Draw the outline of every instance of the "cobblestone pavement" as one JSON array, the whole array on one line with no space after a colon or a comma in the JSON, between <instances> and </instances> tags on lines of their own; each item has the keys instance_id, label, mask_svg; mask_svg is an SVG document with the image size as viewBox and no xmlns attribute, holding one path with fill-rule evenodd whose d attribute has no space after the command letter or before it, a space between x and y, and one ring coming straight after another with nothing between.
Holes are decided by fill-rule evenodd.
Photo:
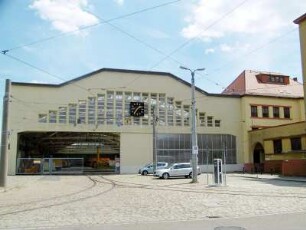
<instances>
[{"instance_id":1,"label":"cobblestone pavement","mask_svg":"<svg viewBox=\"0 0 306 230\"><path fill-rule=\"evenodd\" d=\"M212 186L211 175L202 174L198 178L199 182L195 184L190 183L191 179L172 179L166 180L156 179L151 176L129 175L115 175L65 176L9 176L7 190L0 189L0 229L33 229L52 228L68 226L91 226L104 224L117 224L163 222L201 220L216 218L228 218L261 216L287 213L306 212L306 180L300 179L292 181L284 180L276 176L265 175L227 174L226 186Z\"/></svg>"}]
</instances>

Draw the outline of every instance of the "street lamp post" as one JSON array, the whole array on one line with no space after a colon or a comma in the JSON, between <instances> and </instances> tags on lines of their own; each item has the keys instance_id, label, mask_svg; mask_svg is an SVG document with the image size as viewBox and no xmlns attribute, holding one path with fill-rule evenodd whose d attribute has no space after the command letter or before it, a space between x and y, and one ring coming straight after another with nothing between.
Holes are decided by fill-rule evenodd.
<instances>
[{"instance_id":1,"label":"street lamp post","mask_svg":"<svg viewBox=\"0 0 306 230\"><path fill-rule=\"evenodd\" d=\"M195 89L195 82L194 78L195 72L200 71L204 71L205 69L206 68L201 68L193 70L190 69L183 66L180 66L180 68L186 70L190 71L191 75L192 91L192 134L192 183L197 183L198 181L197 177L198 173L197 171L198 161L198 146L197 142L196 125L196 112Z\"/></svg>"}]
</instances>

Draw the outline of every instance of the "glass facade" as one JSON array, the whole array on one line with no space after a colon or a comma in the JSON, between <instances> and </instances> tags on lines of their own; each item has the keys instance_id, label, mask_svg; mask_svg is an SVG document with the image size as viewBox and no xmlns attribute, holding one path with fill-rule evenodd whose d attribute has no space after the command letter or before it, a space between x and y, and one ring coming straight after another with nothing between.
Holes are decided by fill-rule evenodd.
<instances>
[{"instance_id":1,"label":"glass facade","mask_svg":"<svg viewBox=\"0 0 306 230\"><path fill-rule=\"evenodd\" d=\"M81 124L95 125L97 127L100 125L115 125L120 126L124 125L143 126L153 125L153 113L155 110L155 115L158 121L158 126L170 126L168 127L180 126L191 127L191 106L188 102L176 101L174 97L169 97L164 93L133 92L115 91L105 91L105 93L99 93L95 96L91 96L76 103L71 102L65 107L60 107L56 110L50 109L50 111L46 118L42 115L43 113L38 114L38 123L44 123ZM222 121L218 120L213 120L213 116L206 116L205 112L199 110L197 118L199 126L220 127ZM144 102L144 117L135 117L130 115L130 102Z\"/></svg>"},{"instance_id":2,"label":"glass facade","mask_svg":"<svg viewBox=\"0 0 306 230\"><path fill-rule=\"evenodd\" d=\"M236 153L236 137L232 135L226 134L197 134L198 142L198 146L199 150L198 155L198 164L201 165L212 164L214 158L220 158L224 160L224 156L226 156L226 164L237 164ZM190 162L191 158L191 150L192 146L191 139L191 134L157 134L157 161L165 161L169 163L180 162Z\"/></svg>"}]
</instances>

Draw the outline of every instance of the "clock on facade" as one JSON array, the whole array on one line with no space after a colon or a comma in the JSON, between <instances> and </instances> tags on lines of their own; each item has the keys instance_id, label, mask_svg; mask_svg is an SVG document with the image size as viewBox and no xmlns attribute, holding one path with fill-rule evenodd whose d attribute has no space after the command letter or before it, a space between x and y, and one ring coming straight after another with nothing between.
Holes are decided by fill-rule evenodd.
<instances>
[{"instance_id":1,"label":"clock on facade","mask_svg":"<svg viewBox=\"0 0 306 230\"><path fill-rule=\"evenodd\" d=\"M130 115L135 117L139 117L144 116L144 102L130 102Z\"/></svg>"}]
</instances>

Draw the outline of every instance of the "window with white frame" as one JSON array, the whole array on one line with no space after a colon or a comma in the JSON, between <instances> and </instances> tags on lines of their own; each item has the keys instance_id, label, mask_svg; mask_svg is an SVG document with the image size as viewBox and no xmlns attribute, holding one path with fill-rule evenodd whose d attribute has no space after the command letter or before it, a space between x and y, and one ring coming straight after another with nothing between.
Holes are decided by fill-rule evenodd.
<instances>
[{"instance_id":1,"label":"window with white frame","mask_svg":"<svg viewBox=\"0 0 306 230\"><path fill-rule=\"evenodd\" d=\"M114 120L114 92L112 91L107 91L107 102L106 119L106 123L109 125L113 124Z\"/></svg>"},{"instance_id":2,"label":"window with white frame","mask_svg":"<svg viewBox=\"0 0 306 230\"><path fill-rule=\"evenodd\" d=\"M57 123L57 111L49 111L49 123Z\"/></svg>"},{"instance_id":3,"label":"window with white frame","mask_svg":"<svg viewBox=\"0 0 306 230\"><path fill-rule=\"evenodd\" d=\"M159 113L158 117L159 125L165 126L166 124L166 95L164 94L159 94Z\"/></svg>"},{"instance_id":4,"label":"window with white frame","mask_svg":"<svg viewBox=\"0 0 306 230\"><path fill-rule=\"evenodd\" d=\"M64 124L67 122L67 108L65 107L59 107L59 123Z\"/></svg>"},{"instance_id":5,"label":"window with white frame","mask_svg":"<svg viewBox=\"0 0 306 230\"><path fill-rule=\"evenodd\" d=\"M47 114L39 114L38 119L40 124L41 123L47 123L47 116L48 118Z\"/></svg>"},{"instance_id":6,"label":"window with white frame","mask_svg":"<svg viewBox=\"0 0 306 230\"><path fill-rule=\"evenodd\" d=\"M150 111L149 113L149 94L147 93L143 93L142 96L142 100L144 103L144 117L142 119L142 125L148 125Z\"/></svg>"},{"instance_id":7,"label":"window with white frame","mask_svg":"<svg viewBox=\"0 0 306 230\"><path fill-rule=\"evenodd\" d=\"M200 111L199 116L200 126L205 126L206 125L205 122L205 113L201 112Z\"/></svg>"},{"instance_id":8,"label":"window with white frame","mask_svg":"<svg viewBox=\"0 0 306 230\"><path fill-rule=\"evenodd\" d=\"M167 122L168 126L173 126L174 124L174 98L172 98L168 97L167 100Z\"/></svg>"},{"instance_id":9,"label":"window with white frame","mask_svg":"<svg viewBox=\"0 0 306 230\"><path fill-rule=\"evenodd\" d=\"M125 120L124 124L127 125L131 125L131 121L132 117L130 115L130 103L132 100L132 93L130 92L125 92L124 95L124 102L125 100L124 109L124 114Z\"/></svg>"},{"instance_id":10,"label":"window with white frame","mask_svg":"<svg viewBox=\"0 0 306 230\"><path fill-rule=\"evenodd\" d=\"M88 100L88 124L95 124L96 122L96 98L94 97L89 97Z\"/></svg>"},{"instance_id":11,"label":"window with white frame","mask_svg":"<svg viewBox=\"0 0 306 230\"><path fill-rule=\"evenodd\" d=\"M105 122L105 94L98 94L97 97L97 124L104 124Z\"/></svg>"},{"instance_id":12,"label":"window with white frame","mask_svg":"<svg viewBox=\"0 0 306 230\"><path fill-rule=\"evenodd\" d=\"M116 92L115 100L116 106L116 121L117 125L121 126L123 123L123 92Z\"/></svg>"},{"instance_id":13,"label":"window with white frame","mask_svg":"<svg viewBox=\"0 0 306 230\"><path fill-rule=\"evenodd\" d=\"M190 126L190 106L188 105L184 105L183 108L183 114L184 122L184 126Z\"/></svg>"},{"instance_id":14,"label":"window with white frame","mask_svg":"<svg viewBox=\"0 0 306 230\"><path fill-rule=\"evenodd\" d=\"M213 117L212 116L208 116L207 119L207 125L208 127L212 127L213 125Z\"/></svg>"},{"instance_id":15,"label":"window with white frame","mask_svg":"<svg viewBox=\"0 0 306 230\"><path fill-rule=\"evenodd\" d=\"M79 108L78 115L78 124L85 124L86 122L86 100L79 100L78 104Z\"/></svg>"},{"instance_id":16,"label":"window with white frame","mask_svg":"<svg viewBox=\"0 0 306 230\"><path fill-rule=\"evenodd\" d=\"M182 126L182 102L176 101L175 104L175 122L176 126Z\"/></svg>"},{"instance_id":17,"label":"window with white frame","mask_svg":"<svg viewBox=\"0 0 306 230\"><path fill-rule=\"evenodd\" d=\"M77 120L76 116L77 112L77 105L75 104L70 104L68 105L69 119L69 124L76 124L76 120Z\"/></svg>"}]
</instances>

